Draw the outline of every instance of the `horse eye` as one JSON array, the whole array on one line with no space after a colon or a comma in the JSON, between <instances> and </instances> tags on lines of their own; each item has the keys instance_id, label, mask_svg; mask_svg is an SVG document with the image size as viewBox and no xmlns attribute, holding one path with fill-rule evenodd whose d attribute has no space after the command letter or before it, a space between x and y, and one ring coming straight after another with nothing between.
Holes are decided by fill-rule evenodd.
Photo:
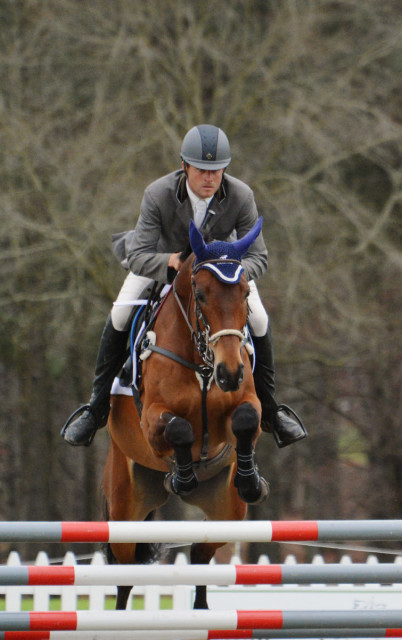
<instances>
[{"instance_id":1,"label":"horse eye","mask_svg":"<svg viewBox=\"0 0 402 640\"><path fill-rule=\"evenodd\" d=\"M249 297L250 293L250 289L247 289L247 290L245 294L245 299L247 299Z\"/></svg>"},{"instance_id":2,"label":"horse eye","mask_svg":"<svg viewBox=\"0 0 402 640\"><path fill-rule=\"evenodd\" d=\"M197 290L195 292L195 299L200 303L205 303L206 301L206 297L203 291Z\"/></svg>"}]
</instances>

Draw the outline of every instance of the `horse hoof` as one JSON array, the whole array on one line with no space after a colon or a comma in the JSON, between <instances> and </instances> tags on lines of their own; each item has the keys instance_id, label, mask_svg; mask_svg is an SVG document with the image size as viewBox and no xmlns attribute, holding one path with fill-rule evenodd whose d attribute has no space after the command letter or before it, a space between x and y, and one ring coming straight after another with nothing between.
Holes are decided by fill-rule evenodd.
<instances>
[{"instance_id":1,"label":"horse hoof","mask_svg":"<svg viewBox=\"0 0 402 640\"><path fill-rule=\"evenodd\" d=\"M194 473L192 477L184 482L178 478L176 474L170 472L165 475L164 482L164 487L167 492L174 495L183 496L183 497L189 495L196 489L198 485L198 480Z\"/></svg>"},{"instance_id":2,"label":"horse hoof","mask_svg":"<svg viewBox=\"0 0 402 640\"><path fill-rule=\"evenodd\" d=\"M270 490L270 485L258 472L251 476L246 477L236 474L234 481L234 485L238 490L239 497L245 502L250 505L257 505L264 501L268 497Z\"/></svg>"},{"instance_id":3,"label":"horse hoof","mask_svg":"<svg viewBox=\"0 0 402 640\"><path fill-rule=\"evenodd\" d=\"M269 482L264 479L266 478L260 477L260 486L261 490L260 497L256 499L256 500L252 502L248 502L248 504L253 505L257 505L261 503L266 499L268 498L270 491L270 486Z\"/></svg>"}]
</instances>

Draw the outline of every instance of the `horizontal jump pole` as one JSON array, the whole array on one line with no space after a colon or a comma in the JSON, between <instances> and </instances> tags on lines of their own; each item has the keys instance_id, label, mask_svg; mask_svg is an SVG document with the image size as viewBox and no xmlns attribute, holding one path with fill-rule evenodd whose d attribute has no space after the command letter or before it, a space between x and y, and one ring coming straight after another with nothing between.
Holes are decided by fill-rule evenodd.
<instances>
[{"instance_id":1,"label":"horizontal jump pole","mask_svg":"<svg viewBox=\"0 0 402 640\"><path fill-rule=\"evenodd\" d=\"M136 542L184 543L203 542L278 542L356 540L402 540L402 520L345 520L334 521L210 521L196 522L188 521L102 522L0 522L0 542L45 542L72 543L76 542L97 543L108 542L113 543Z\"/></svg>"},{"instance_id":2,"label":"horizontal jump pole","mask_svg":"<svg viewBox=\"0 0 402 640\"><path fill-rule=\"evenodd\" d=\"M165 630L161 631L114 631L113 636L114 640L218 640L265 639L268 631L260 628L255 630L234 630L229 632L222 630L204 631L200 630L190 631ZM308 639L335 638L402 638L402 629L379 628L379 629L322 628L318 629L270 630L269 635L271 639L281 639L304 638ZM110 631L10 631L0 632L0 640L110 640Z\"/></svg>"},{"instance_id":3,"label":"horizontal jump pole","mask_svg":"<svg viewBox=\"0 0 402 640\"><path fill-rule=\"evenodd\" d=\"M80 586L97 585L112 586L153 585L210 585L227 586L232 585L279 584L354 583L358 584L375 583L389 584L402 583L402 565L390 563L378 564L356 564L348 565L332 564L318 565L310 564L288 565L284 564L260 565L122 565L101 566L91 565L63 566L0 566L0 585L71 585Z\"/></svg>"},{"instance_id":4,"label":"horizontal jump pole","mask_svg":"<svg viewBox=\"0 0 402 640\"><path fill-rule=\"evenodd\" d=\"M167 610L169 611L110 611L44 612L0 612L0 631L47 631L58 630L63 631L114 630L229 630L323 628L353 628L358 629L364 627L378 629L386 627L393 628L402 628L402 610L380 610L328 611L234 610L218 611L204 610L182 611Z\"/></svg>"}]
</instances>

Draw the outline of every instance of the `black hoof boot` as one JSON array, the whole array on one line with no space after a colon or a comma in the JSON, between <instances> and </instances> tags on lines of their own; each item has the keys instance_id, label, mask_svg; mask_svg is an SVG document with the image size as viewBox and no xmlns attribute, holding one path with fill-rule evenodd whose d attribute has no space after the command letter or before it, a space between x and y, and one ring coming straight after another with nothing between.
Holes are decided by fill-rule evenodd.
<instances>
[{"instance_id":1,"label":"black hoof boot","mask_svg":"<svg viewBox=\"0 0 402 640\"><path fill-rule=\"evenodd\" d=\"M165 476L165 480L164 485L166 490L180 496L188 496L198 485L198 480L193 469L192 454L191 449L195 440L191 424L186 420L181 417L167 414L166 418L170 418L166 426L165 433L165 438L172 446L174 450L174 457L175 463L173 471Z\"/></svg>"},{"instance_id":2,"label":"black hoof boot","mask_svg":"<svg viewBox=\"0 0 402 640\"><path fill-rule=\"evenodd\" d=\"M241 499L248 504L252 505L256 505L261 503L268 497L270 490L269 484L260 474L257 466L255 464L253 472L246 475L238 471L236 473L234 480L234 485L237 489Z\"/></svg>"},{"instance_id":3,"label":"black hoof boot","mask_svg":"<svg viewBox=\"0 0 402 640\"><path fill-rule=\"evenodd\" d=\"M181 475L179 471L178 473L172 472L174 473L167 473L164 479L164 486L167 491L172 494L185 497L191 494L198 486L198 480L194 472L192 472L188 475Z\"/></svg>"}]
</instances>

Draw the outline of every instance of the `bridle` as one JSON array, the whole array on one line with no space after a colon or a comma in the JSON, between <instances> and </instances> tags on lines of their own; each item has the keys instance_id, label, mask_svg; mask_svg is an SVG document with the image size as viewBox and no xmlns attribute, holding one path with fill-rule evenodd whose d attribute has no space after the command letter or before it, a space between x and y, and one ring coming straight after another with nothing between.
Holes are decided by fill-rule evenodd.
<instances>
[{"instance_id":1,"label":"bridle","mask_svg":"<svg viewBox=\"0 0 402 640\"><path fill-rule=\"evenodd\" d=\"M242 330L232 329L224 329L216 332L210 336L210 325L204 313L203 313L195 292L196 285L194 277L200 269L205 268L206 264L217 263L221 264L225 260L221 258L216 260L210 260L198 263L193 269L191 277L192 293L189 298L187 312L185 309L176 290L175 281L173 283L173 294L190 332L192 340L200 356L205 364L213 369L214 363L214 355L211 346L215 346L221 337L228 336L237 336L241 342L241 347L249 345L250 340L247 328L247 320ZM193 327L189 319L192 297L195 302L195 320L196 328ZM231 259L226 261L237 264L241 266L240 261ZM247 319L249 314L249 308L247 304Z\"/></svg>"}]
</instances>

